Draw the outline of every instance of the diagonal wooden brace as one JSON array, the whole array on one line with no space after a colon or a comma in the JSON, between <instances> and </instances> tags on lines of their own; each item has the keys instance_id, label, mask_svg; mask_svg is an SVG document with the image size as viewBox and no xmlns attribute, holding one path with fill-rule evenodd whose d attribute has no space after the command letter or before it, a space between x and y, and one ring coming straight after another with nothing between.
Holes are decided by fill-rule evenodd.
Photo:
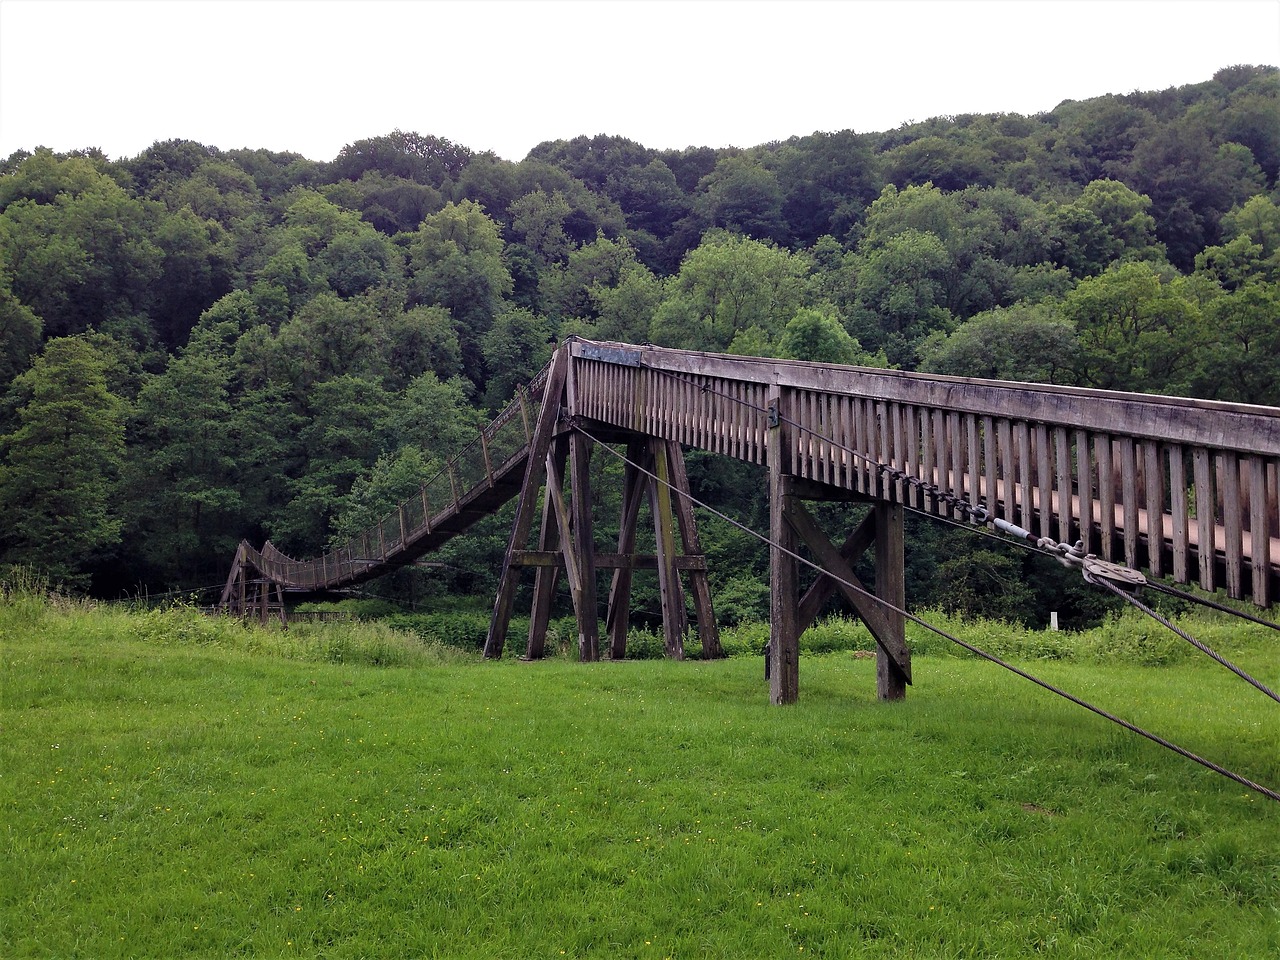
<instances>
[{"instance_id":1,"label":"diagonal wooden brace","mask_svg":"<svg viewBox=\"0 0 1280 960\"><path fill-rule=\"evenodd\" d=\"M903 675L907 683L911 683L911 667L910 652L884 607L871 598L874 594L862 586L845 556L830 542L798 500L792 499L787 506L785 514L788 523L814 554L820 564L839 580L831 580L865 623L879 646ZM854 544L865 539L864 535L853 540Z\"/></svg>"}]
</instances>

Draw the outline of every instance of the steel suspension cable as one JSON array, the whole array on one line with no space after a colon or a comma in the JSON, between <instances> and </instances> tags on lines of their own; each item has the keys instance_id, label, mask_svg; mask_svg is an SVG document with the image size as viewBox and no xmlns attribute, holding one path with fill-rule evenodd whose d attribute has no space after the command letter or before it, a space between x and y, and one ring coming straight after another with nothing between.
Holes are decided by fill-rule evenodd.
<instances>
[{"instance_id":1,"label":"steel suspension cable","mask_svg":"<svg viewBox=\"0 0 1280 960\"><path fill-rule=\"evenodd\" d=\"M1195 647L1275 701L1280 703L1280 696L1268 687L1174 624L1169 620L1142 602L1135 596L1105 580L1100 580L1100 584L1135 607L1162 624Z\"/></svg>"},{"instance_id":2,"label":"steel suspension cable","mask_svg":"<svg viewBox=\"0 0 1280 960\"><path fill-rule=\"evenodd\" d=\"M965 641L847 580L785 547L682 490L615 450L578 424L572 428L619 460L692 503L761 542L859 594L904 618L1052 693L1216 773L1280 803L1280 793L1253 781L1160 736L1119 717L1009 663L993 654Z\"/></svg>"}]
</instances>

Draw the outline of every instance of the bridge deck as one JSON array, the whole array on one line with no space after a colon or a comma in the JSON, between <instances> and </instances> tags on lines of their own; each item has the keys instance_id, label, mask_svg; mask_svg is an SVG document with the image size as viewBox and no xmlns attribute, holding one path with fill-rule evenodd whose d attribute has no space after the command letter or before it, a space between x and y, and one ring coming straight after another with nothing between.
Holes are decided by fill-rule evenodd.
<instances>
[{"instance_id":1,"label":"bridge deck","mask_svg":"<svg viewBox=\"0 0 1280 960\"><path fill-rule=\"evenodd\" d=\"M766 466L771 404L781 417L783 472L842 494L897 503L939 516L956 518L955 506L883 471L882 465L925 482L1041 536L1064 542L1083 541L1088 550L1105 559L1269 606L1280 588L1280 512L1277 508L1280 465L1280 409L1041 385L994 382L573 340L562 346L571 357L561 417L616 440L633 434L661 439ZM339 549L312 560L292 560L267 544L260 552L243 544L245 560L268 580L292 589L323 590L360 582L415 561L519 493L546 372L435 478L376 526Z\"/></svg>"}]
</instances>

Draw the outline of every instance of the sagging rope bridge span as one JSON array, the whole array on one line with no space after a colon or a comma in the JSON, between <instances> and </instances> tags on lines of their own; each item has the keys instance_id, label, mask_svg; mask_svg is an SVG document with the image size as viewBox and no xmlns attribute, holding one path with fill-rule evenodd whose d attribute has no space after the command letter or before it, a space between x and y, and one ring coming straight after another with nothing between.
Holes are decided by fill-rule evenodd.
<instances>
[{"instance_id":1,"label":"sagging rope bridge span","mask_svg":"<svg viewBox=\"0 0 1280 960\"><path fill-rule=\"evenodd\" d=\"M692 447L759 465L767 471L770 507L771 633L768 655L771 701L786 704L798 698L799 636L838 589L855 608L877 640L877 688L882 699L901 697L912 675L904 620L903 515L908 508L946 519L997 525L1076 559L1086 556L1105 569L1138 570L1268 607L1280 591L1280 409L1045 385L973 380L574 339L563 343L534 382L416 494L351 542L314 559L294 560L273 547L240 544L220 603L240 613L283 607L284 591L328 591L359 584L416 561L514 498L518 498L485 648L486 657L502 655L521 571L536 571L526 657L541 657L558 576L566 575L577 621L580 658L600 659L602 639L597 613L597 571L611 570L604 638L614 659L625 655L632 572L657 568L667 654L682 657L688 586L704 656L717 656L719 645L682 451ZM619 541L614 552L600 551L594 537L589 474L591 452L598 443L625 461ZM803 504L811 500L865 501L871 512L837 544L828 538ZM639 553L638 517L647 500L654 520L653 553ZM821 572L803 592L796 550L802 543ZM864 588L853 573L853 560L874 550L875 582Z\"/></svg>"}]
</instances>

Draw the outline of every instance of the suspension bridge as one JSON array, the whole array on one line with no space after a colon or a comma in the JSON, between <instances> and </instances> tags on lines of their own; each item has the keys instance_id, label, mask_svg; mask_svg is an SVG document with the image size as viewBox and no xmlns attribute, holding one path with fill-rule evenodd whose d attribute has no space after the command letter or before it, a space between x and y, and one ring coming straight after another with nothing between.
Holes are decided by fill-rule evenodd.
<instances>
[{"instance_id":1,"label":"suspension bridge","mask_svg":"<svg viewBox=\"0 0 1280 960\"><path fill-rule=\"evenodd\" d=\"M767 664L773 703L794 703L799 691L799 636L837 591L852 605L877 640L877 690L883 700L902 697L911 679L910 651L905 640L903 518L906 510L999 530L1043 549L1110 589L1131 590L1150 576L1270 607L1280 588L1280 409L1170 397L935 376L572 339L561 345L538 377L438 474L374 526L342 546L314 559L291 559L271 545L239 545L220 606L240 614L283 612L286 591L327 592L373 579L418 560L515 498L516 506L485 647L487 658L503 655L520 576L532 569L535 583L525 657L541 657L558 577L567 578L577 623L580 658L625 657L632 576L637 569L657 570L667 654L681 658L691 605L704 656L716 657L720 648L683 454L688 447L759 465L768 485L771 625ZM601 550L594 535L589 465L594 450L624 461L620 535L613 551ZM805 505L806 501L863 501L871 508L857 528L828 536ZM640 552L639 516L646 501L653 519L652 551ZM869 550L874 558L874 583L860 584L852 564ZM598 573L611 571L603 635L598 617Z\"/></svg>"}]
</instances>

